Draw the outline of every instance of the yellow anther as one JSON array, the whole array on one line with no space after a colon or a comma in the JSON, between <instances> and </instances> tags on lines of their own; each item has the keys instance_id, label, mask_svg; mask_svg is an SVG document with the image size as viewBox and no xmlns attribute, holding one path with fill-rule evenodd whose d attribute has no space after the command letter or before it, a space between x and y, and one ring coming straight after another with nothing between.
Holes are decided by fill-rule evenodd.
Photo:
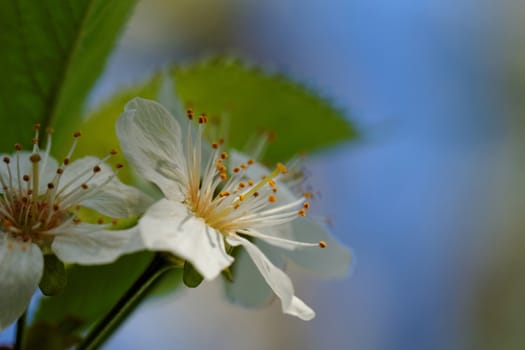
<instances>
[{"instance_id":1,"label":"yellow anther","mask_svg":"<svg viewBox=\"0 0 525 350\"><path fill-rule=\"evenodd\" d=\"M235 167L233 170L234 173L238 173L240 170L240 168L239 167Z\"/></svg>"},{"instance_id":2,"label":"yellow anther","mask_svg":"<svg viewBox=\"0 0 525 350\"><path fill-rule=\"evenodd\" d=\"M228 177L226 173L222 172L224 173L220 173L220 175L219 175L222 181L223 180L227 180Z\"/></svg>"},{"instance_id":3,"label":"yellow anther","mask_svg":"<svg viewBox=\"0 0 525 350\"><path fill-rule=\"evenodd\" d=\"M240 182L238 186L240 188L245 188L246 186L246 184L242 182Z\"/></svg>"},{"instance_id":4,"label":"yellow anther","mask_svg":"<svg viewBox=\"0 0 525 350\"><path fill-rule=\"evenodd\" d=\"M281 173L285 174L287 173L287 169L285 165L281 163L277 163L277 167L280 171Z\"/></svg>"},{"instance_id":5,"label":"yellow anther","mask_svg":"<svg viewBox=\"0 0 525 350\"><path fill-rule=\"evenodd\" d=\"M302 217L306 216L306 210L304 209L302 209L298 211L298 215L300 216L304 216Z\"/></svg>"},{"instance_id":6,"label":"yellow anther","mask_svg":"<svg viewBox=\"0 0 525 350\"><path fill-rule=\"evenodd\" d=\"M40 155L36 153L35 153L30 156L30 161L34 163L39 162L41 159Z\"/></svg>"},{"instance_id":7,"label":"yellow anther","mask_svg":"<svg viewBox=\"0 0 525 350\"><path fill-rule=\"evenodd\" d=\"M303 205L304 210L305 209L309 209L310 205L309 202L305 202Z\"/></svg>"},{"instance_id":8,"label":"yellow anther","mask_svg":"<svg viewBox=\"0 0 525 350\"><path fill-rule=\"evenodd\" d=\"M218 149L219 148L219 144L215 142L212 143L212 148L214 149Z\"/></svg>"},{"instance_id":9,"label":"yellow anther","mask_svg":"<svg viewBox=\"0 0 525 350\"><path fill-rule=\"evenodd\" d=\"M320 242L319 240L319 247L324 248L328 247L327 246L327 243L326 242L321 240Z\"/></svg>"},{"instance_id":10,"label":"yellow anther","mask_svg":"<svg viewBox=\"0 0 525 350\"><path fill-rule=\"evenodd\" d=\"M248 165L250 165L254 164L254 160L250 159L249 161L248 159Z\"/></svg>"},{"instance_id":11,"label":"yellow anther","mask_svg":"<svg viewBox=\"0 0 525 350\"><path fill-rule=\"evenodd\" d=\"M248 184L249 186L253 186L254 182L253 180L248 180Z\"/></svg>"},{"instance_id":12,"label":"yellow anther","mask_svg":"<svg viewBox=\"0 0 525 350\"><path fill-rule=\"evenodd\" d=\"M186 112L187 112L187 116L189 120L193 120L194 113L192 109L190 108L188 108Z\"/></svg>"},{"instance_id":13,"label":"yellow anther","mask_svg":"<svg viewBox=\"0 0 525 350\"><path fill-rule=\"evenodd\" d=\"M268 201L274 203L272 202L276 202L277 198L275 197L277 196L271 195L268 197Z\"/></svg>"}]
</instances>

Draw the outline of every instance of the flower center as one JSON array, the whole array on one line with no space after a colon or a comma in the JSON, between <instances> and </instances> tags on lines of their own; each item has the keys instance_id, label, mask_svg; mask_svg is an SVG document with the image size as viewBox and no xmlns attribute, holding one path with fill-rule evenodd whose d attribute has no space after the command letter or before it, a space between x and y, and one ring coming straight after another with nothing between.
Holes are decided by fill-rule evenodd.
<instances>
[{"instance_id":1,"label":"flower center","mask_svg":"<svg viewBox=\"0 0 525 350\"><path fill-rule=\"evenodd\" d=\"M58 167L53 166L54 160L50 157L51 139L52 129L47 129L48 137L46 150L41 152L38 146L40 124L34 126L35 136L32 141L33 149L31 153L23 152L21 144L15 144L15 154L11 156L4 156L0 168L0 181L2 188L0 195L0 230L18 240L43 244L49 243L53 240L52 230L63 225L80 223L74 211L79 209L78 203L88 195L90 191L89 182L103 170L99 164L78 173L77 177L62 184L63 175L70 164L71 156L81 135L79 131L73 134L74 140L69 152ZM116 151L112 151L101 162L116 154ZM79 185L76 180L83 177L87 179Z\"/></svg>"},{"instance_id":2,"label":"flower center","mask_svg":"<svg viewBox=\"0 0 525 350\"><path fill-rule=\"evenodd\" d=\"M185 147L186 175L181 177L183 185L187 190L186 203L197 217L201 218L209 225L226 236L233 234L242 233L248 235L255 235L253 229L274 226L290 222L300 216L305 216L310 205L307 200L309 194L296 198L287 198L283 204L279 203L285 198L278 200L278 189L277 182L281 176L287 173L287 167L279 162L274 170L257 181L249 178L246 173L249 167L255 163L252 159L234 167L230 172L224 164L229 155L225 152L220 152L220 145L223 141L212 143L212 153L203 169L201 163L201 151L203 127L208 118L202 114L198 119L198 126L195 143L192 142L192 128L193 112L188 109L188 117L189 121ZM318 246L326 246L324 242Z\"/></svg>"}]
</instances>

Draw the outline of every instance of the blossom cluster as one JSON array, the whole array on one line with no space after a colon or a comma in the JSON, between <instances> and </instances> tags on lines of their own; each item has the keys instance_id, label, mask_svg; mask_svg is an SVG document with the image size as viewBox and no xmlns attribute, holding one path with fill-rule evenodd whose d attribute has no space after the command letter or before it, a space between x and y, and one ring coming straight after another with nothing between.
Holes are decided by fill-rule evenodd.
<instances>
[{"instance_id":1,"label":"blossom cluster","mask_svg":"<svg viewBox=\"0 0 525 350\"><path fill-rule=\"evenodd\" d=\"M235 263L234 281L227 289L234 299L255 303L252 296L261 294L242 283L242 276L258 273L281 302L283 312L308 321L315 316L314 311L296 296L291 280L278 265L283 257L292 260L308 269L332 276L344 274L350 261L349 251L332 239L322 225L306 217L310 204L310 192L298 193L288 185L288 168L279 162L272 171L242 153L225 149L222 141L208 143L202 134L208 120L206 115L195 116L190 109L187 113L187 125L182 125L161 105L154 101L136 98L127 104L117 123L117 134L123 154L138 174L158 187L163 197L155 200L137 189L122 183L116 176L122 165L117 164L114 169L107 163L117 152L113 149L104 158L88 157L72 160L80 134L75 132L71 149L60 162L51 156L51 130L48 131L47 144L44 150L39 149L40 126L36 126L31 151L23 151L20 144L15 145L15 153L0 156L0 330L8 326L24 312L42 277L44 266L44 255L54 255L64 263L91 264L111 263L121 255L141 250L165 252L190 263L205 280L213 280ZM83 222L77 213L82 206L112 218L140 217L136 226L124 230L114 229L111 224ZM268 255L280 255L279 262L272 261ZM243 261L250 257L252 263Z\"/></svg>"}]
</instances>

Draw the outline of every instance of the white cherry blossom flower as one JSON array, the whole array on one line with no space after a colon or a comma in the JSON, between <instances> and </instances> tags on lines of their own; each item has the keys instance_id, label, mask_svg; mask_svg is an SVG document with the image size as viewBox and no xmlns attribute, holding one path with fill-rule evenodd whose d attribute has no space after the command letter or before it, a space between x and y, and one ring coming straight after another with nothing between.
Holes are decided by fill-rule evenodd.
<instances>
[{"instance_id":1,"label":"white cherry blossom flower","mask_svg":"<svg viewBox=\"0 0 525 350\"><path fill-rule=\"evenodd\" d=\"M188 111L187 133L183 133L178 122L164 107L153 101L135 98L126 105L126 109L117 122L117 132L123 153L139 174L157 185L165 197L150 207L138 223L145 246L152 250L167 251L190 262L206 280L212 280L233 263L234 258L228 254L234 246L242 246L257 267L266 282L280 299L283 312L308 321L315 316L314 311L295 295L293 286L288 276L271 262L250 239L260 239L272 245L287 249L294 249L298 247L326 247L326 242L307 243L282 237L273 229L305 215L309 205L307 199L302 196L291 200L281 198L277 186L278 178L288 170L280 163L263 179L246 179L245 173L255 162L251 159L229 170L224 163L228 155L220 150L220 142L212 143L212 154L206 158L203 154L203 128L208 119L204 114L197 118L197 133L193 133L193 112Z\"/></svg>"},{"instance_id":2,"label":"white cherry blossom flower","mask_svg":"<svg viewBox=\"0 0 525 350\"><path fill-rule=\"evenodd\" d=\"M120 182L111 168L103 162L116 153L112 151L102 160L92 156L70 161L80 133L75 133L73 145L67 155L60 164L50 155L52 135L48 135L47 148L43 151L38 148L39 125L36 125L32 152L23 151L20 144L15 144L15 154L0 156L0 330L4 329L23 313L42 277L44 265L43 254L54 254L65 263L98 264L111 262L122 254L143 249L137 227L126 230L109 230L110 224L90 224L79 221L76 211L81 207L86 207L113 218L126 217L142 213L152 201L141 192Z\"/></svg>"}]
</instances>

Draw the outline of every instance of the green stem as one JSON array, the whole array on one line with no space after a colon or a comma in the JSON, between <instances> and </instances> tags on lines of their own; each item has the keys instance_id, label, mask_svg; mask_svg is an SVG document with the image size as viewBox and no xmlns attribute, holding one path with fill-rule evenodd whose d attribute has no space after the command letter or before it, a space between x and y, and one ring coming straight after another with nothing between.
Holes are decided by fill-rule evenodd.
<instances>
[{"instance_id":1,"label":"green stem","mask_svg":"<svg viewBox=\"0 0 525 350\"><path fill-rule=\"evenodd\" d=\"M13 349L16 350L22 350L23 348L23 340L26 322L26 312L24 312L20 317L17 322L16 331L16 335L14 347Z\"/></svg>"},{"instance_id":2,"label":"green stem","mask_svg":"<svg viewBox=\"0 0 525 350\"><path fill-rule=\"evenodd\" d=\"M171 268L177 267L174 264L166 260L161 254L157 253L154 257L149 265L146 269L126 292L110 311L87 335L78 346L76 350L94 350L99 348L104 342L136 308L144 298L158 277Z\"/></svg>"}]
</instances>

